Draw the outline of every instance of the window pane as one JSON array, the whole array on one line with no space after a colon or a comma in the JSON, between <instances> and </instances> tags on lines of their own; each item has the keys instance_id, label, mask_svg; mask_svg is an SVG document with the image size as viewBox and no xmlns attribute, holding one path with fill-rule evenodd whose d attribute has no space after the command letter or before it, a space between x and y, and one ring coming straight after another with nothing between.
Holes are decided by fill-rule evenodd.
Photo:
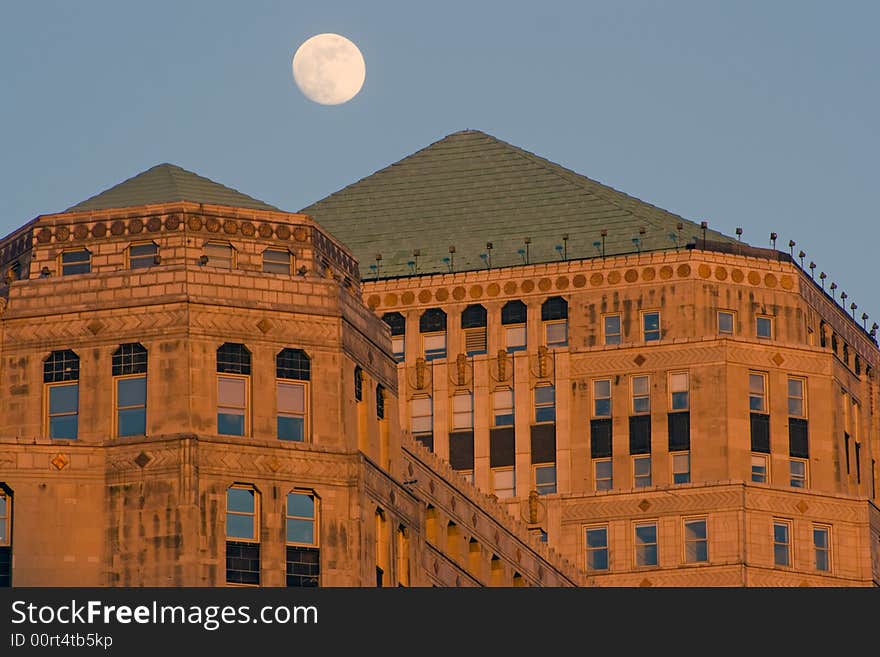
<instances>
[{"instance_id":1,"label":"window pane","mask_svg":"<svg viewBox=\"0 0 880 657\"><path fill-rule=\"evenodd\" d=\"M62 263L66 264L71 263L77 263L88 262L90 258L90 252L82 248L81 250L64 252L62 255Z\"/></svg>"},{"instance_id":2,"label":"window pane","mask_svg":"<svg viewBox=\"0 0 880 657\"><path fill-rule=\"evenodd\" d=\"M227 514L226 533L229 538L237 538L254 539L254 517L250 515Z\"/></svg>"},{"instance_id":3,"label":"window pane","mask_svg":"<svg viewBox=\"0 0 880 657\"><path fill-rule=\"evenodd\" d=\"M689 405L688 392L674 392L672 395L672 410L686 410Z\"/></svg>"},{"instance_id":4,"label":"window pane","mask_svg":"<svg viewBox=\"0 0 880 657\"><path fill-rule=\"evenodd\" d=\"M513 391L508 389L503 390L494 391L494 406L496 410L511 409L513 408Z\"/></svg>"},{"instance_id":5,"label":"window pane","mask_svg":"<svg viewBox=\"0 0 880 657\"><path fill-rule=\"evenodd\" d=\"M287 497L287 515L308 518L314 518L315 514L315 501L312 495L300 493L289 493Z\"/></svg>"},{"instance_id":6,"label":"window pane","mask_svg":"<svg viewBox=\"0 0 880 657\"><path fill-rule=\"evenodd\" d=\"M146 403L146 377L117 380L117 403L118 407L141 406Z\"/></svg>"},{"instance_id":7,"label":"window pane","mask_svg":"<svg viewBox=\"0 0 880 657\"><path fill-rule=\"evenodd\" d=\"M652 566L657 565L657 545L646 545L638 547L638 553L639 557L638 561L638 565L643 566Z\"/></svg>"},{"instance_id":8,"label":"window pane","mask_svg":"<svg viewBox=\"0 0 880 657\"><path fill-rule=\"evenodd\" d=\"M431 413L431 398L416 398L412 400L412 417L430 415Z\"/></svg>"},{"instance_id":9,"label":"window pane","mask_svg":"<svg viewBox=\"0 0 880 657\"><path fill-rule=\"evenodd\" d=\"M794 398L789 398L788 403L788 412L790 416L799 417L803 417L803 400Z\"/></svg>"},{"instance_id":10,"label":"window pane","mask_svg":"<svg viewBox=\"0 0 880 657\"><path fill-rule=\"evenodd\" d=\"M587 568L590 570L608 570L608 551L604 549L600 550L590 550L587 554Z\"/></svg>"},{"instance_id":11,"label":"window pane","mask_svg":"<svg viewBox=\"0 0 880 657\"><path fill-rule=\"evenodd\" d=\"M562 323L546 324L546 340L548 345L565 345L567 342L567 323L561 322Z\"/></svg>"},{"instance_id":12,"label":"window pane","mask_svg":"<svg viewBox=\"0 0 880 657\"><path fill-rule=\"evenodd\" d=\"M133 408L118 411L118 436L146 435L145 426L146 413L144 408Z\"/></svg>"},{"instance_id":13,"label":"window pane","mask_svg":"<svg viewBox=\"0 0 880 657\"><path fill-rule=\"evenodd\" d=\"M292 543L297 543L314 544L314 521L301 519L287 518L287 542Z\"/></svg>"},{"instance_id":14,"label":"window pane","mask_svg":"<svg viewBox=\"0 0 880 657\"><path fill-rule=\"evenodd\" d=\"M634 413L646 413L650 412L650 397L636 397L633 401Z\"/></svg>"},{"instance_id":15,"label":"window pane","mask_svg":"<svg viewBox=\"0 0 880 657\"><path fill-rule=\"evenodd\" d=\"M788 378L788 392L789 396L794 397L803 397L803 381L800 379Z\"/></svg>"},{"instance_id":16,"label":"window pane","mask_svg":"<svg viewBox=\"0 0 880 657\"><path fill-rule=\"evenodd\" d=\"M254 513L255 509L255 493L253 490L241 488L229 488L227 491L227 510L242 513Z\"/></svg>"},{"instance_id":17,"label":"window pane","mask_svg":"<svg viewBox=\"0 0 880 657\"><path fill-rule=\"evenodd\" d=\"M697 521L690 521L685 523L686 540L690 541L699 540L705 540L707 536L706 525L706 520L699 520Z\"/></svg>"},{"instance_id":18,"label":"window pane","mask_svg":"<svg viewBox=\"0 0 880 657\"><path fill-rule=\"evenodd\" d=\"M725 312L720 312L718 316L719 328L719 333L733 333L733 314Z\"/></svg>"},{"instance_id":19,"label":"window pane","mask_svg":"<svg viewBox=\"0 0 880 657\"><path fill-rule=\"evenodd\" d=\"M778 524L774 524L774 541L778 543L788 543L788 525L784 524L780 524L776 523Z\"/></svg>"},{"instance_id":20,"label":"window pane","mask_svg":"<svg viewBox=\"0 0 880 657\"><path fill-rule=\"evenodd\" d=\"M52 415L63 413L76 413L78 409L78 384L69 384L71 385L53 386L49 389L49 413Z\"/></svg>"},{"instance_id":21,"label":"window pane","mask_svg":"<svg viewBox=\"0 0 880 657\"><path fill-rule=\"evenodd\" d=\"M774 562L776 565L787 566L789 565L788 545L774 545Z\"/></svg>"},{"instance_id":22,"label":"window pane","mask_svg":"<svg viewBox=\"0 0 880 657\"><path fill-rule=\"evenodd\" d=\"M540 485L543 484L555 484L556 480L556 466L543 466L536 468L536 484Z\"/></svg>"},{"instance_id":23,"label":"window pane","mask_svg":"<svg viewBox=\"0 0 880 657\"><path fill-rule=\"evenodd\" d=\"M279 413L304 413L305 409L304 402L304 393L305 387L301 384L297 384L277 383L278 409Z\"/></svg>"},{"instance_id":24,"label":"window pane","mask_svg":"<svg viewBox=\"0 0 880 657\"><path fill-rule=\"evenodd\" d=\"M595 399L595 410L594 415L598 417L609 416L611 415L611 399Z\"/></svg>"},{"instance_id":25,"label":"window pane","mask_svg":"<svg viewBox=\"0 0 880 657\"><path fill-rule=\"evenodd\" d=\"M634 460L634 469L636 476L649 476L651 472L651 461L650 457L642 457Z\"/></svg>"},{"instance_id":26,"label":"window pane","mask_svg":"<svg viewBox=\"0 0 880 657\"><path fill-rule=\"evenodd\" d=\"M555 390L553 386L541 386L535 388L535 404L552 404L555 400Z\"/></svg>"},{"instance_id":27,"label":"window pane","mask_svg":"<svg viewBox=\"0 0 880 657\"><path fill-rule=\"evenodd\" d=\"M621 329L620 324L620 315L614 315L612 316L606 316L604 321L605 337L605 344L620 344L620 338Z\"/></svg>"},{"instance_id":28,"label":"window pane","mask_svg":"<svg viewBox=\"0 0 880 657\"><path fill-rule=\"evenodd\" d=\"M594 397L599 398L610 398L611 395L610 380L598 380L594 382Z\"/></svg>"},{"instance_id":29,"label":"window pane","mask_svg":"<svg viewBox=\"0 0 880 657\"><path fill-rule=\"evenodd\" d=\"M526 326L517 326L515 327L509 327L505 329L506 337L506 343L508 350L513 349L524 349L526 344Z\"/></svg>"},{"instance_id":30,"label":"window pane","mask_svg":"<svg viewBox=\"0 0 880 657\"><path fill-rule=\"evenodd\" d=\"M656 543L656 525L641 525L637 526L635 531L637 544L645 544Z\"/></svg>"},{"instance_id":31,"label":"window pane","mask_svg":"<svg viewBox=\"0 0 880 657\"><path fill-rule=\"evenodd\" d=\"M245 406L246 381L243 379L223 377L218 377L218 405L226 406L243 407Z\"/></svg>"},{"instance_id":32,"label":"window pane","mask_svg":"<svg viewBox=\"0 0 880 657\"><path fill-rule=\"evenodd\" d=\"M749 374L749 389L751 393L763 395L764 391L764 376L759 374Z\"/></svg>"},{"instance_id":33,"label":"window pane","mask_svg":"<svg viewBox=\"0 0 880 657\"><path fill-rule=\"evenodd\" d=\"M753 456L751 469L752 473L752 482L766 483L767 477L767 470L766 459L761 456Z\"/></svg>"},{"instance_id":34,"label":"window pane","mask_svg":"<svg viewBox=\"0 0 880 657\"><path fill-rule=\"evenodd\" d=\"M556 422L555 407L551 406L549 407L540 407L536 409L536 423L549 422Z\"/></svg>"},{"instance_id":35,"label":"window pane","mask_svg":"<svg viewBox=\"0 0 880 657\"><path fill-rule=\"evenodd\" d=\"M471 398L470 394L458 394L453 396L453 409L455 413L469 413L471 410Z\"/></svg>"},{"instance_id":36,"label":"window pane","mask_svg":"<svg viewBox=\"0 0 880 657\"><path fill-rule=\"evenodd\" d=\"M157 251L157 245L152 243L148 243L146 244L131 245L130 250L130 254L132 257L154 255Z\"/></svg>"},{"instance_id":37,"label":"window pane","mask_svg":"<svg viewBox=\"0 0 880 657\"><path fill-rule=\"evenodd\" d=\"M495 488L498 489L510 489L514 487L514 479L515 471L511 469L512 470L497 470L493 472Z\"/></svg>"},{"instance_id":38,"label":"window pane","mask_svg":"<svg viewBox=\"0 0 880 657\"><path fill-rule=\"evenodd\" d=\"M644 395L648 394L649 386L649 380L647 376L637 376L632 378L632 390L634 395Z\"/></svg>"},{"instance_id":39,"label":"window pane","mask_svg":"<svg viewBox=\"0 0 880 657\"><path fill-rule=\"evenodd\" d=\"M424 345L425 351L445 350L446 346L446 336L445 332L440 334L426 335L424 337Z\"/></svg>"},{"instance_id":40,"label":"window pane","mask_svg":"<svg viewBox=\"0 0 880 657\"><path fill-rule=\"evenodd\" d=\"M607 547L607 528L598 528L596 529L586 529L586 540L588 548L602 548Z\"/></svg>"},{"instance_id":41,"label":"window pane","mask_svg":"<svg viewBox=\"0 0 880 657\"><path fill-rule=\"evenodd\" d=\"M768 318L762 318L758 317L757 320L757 333L758 337L762 337L771 338L771 320Z\"/></svg>"},{"instance_id":42,"label":"window pane","mask_svg":"<svg viewBox=\"0 0 880 657\"><path fill-rule=\"evenodd\" d=\"M509 413L505 413L497 414L496 412L495 419L495 426L511 426L514 422L514 418L513 414Z\"/></svg>"},{"instance_id":43,"label":"window pane","mask_svg":"<svg viewBox=\"0 0 880 657\"><path fill-rule=\"evenodd\" d=\"M596 473L596 477L600 479L606 479L612 477L612 461L608 460L606 461L598 461L595 463Z\"/></svg>"},{"instance_id":44,"label":"window pane","mask_svg":"<svg viewBox=\"0 0 880 657\"><path fill-rule=\"evenodd\" d=\"M278 438L284 440L297 441L301 442L304 441L304 418L300 417L279 415L277 418L277 426Z\"/></svg>"},{"instance_id":45,"label":"window pane","mask_svg":"<svg viewBox=\"0 0 880 657\"><path fill-rule=\"evenodd\" d=\"M236 413L228 413L218 412L218 434L244 436L244 415Z\"/></svg>"},{"instance_id":46,"label":"window pane","mask_svg":"<svg viewBox=\"0 0 880 657\"><path fill-rule=\"evenodd\" d=\"M814 529L814 543L817 548L828 549L828 534L827 530L823 529Z\"/></svg>"},{"instance_id":47,"label":"window pane","mask_svg":"<svg viewBox=\"0 0 880 657\"><path fill-rule=\"evenodd\" d=\"M828 552L820 550L816 550L816 569L820 571L826 571L830 570L829 560L829 556Z\"/></svg>"},{"instance_id":48,"label":"window pane","mask_svg":"<svg viewBox=\"0 0 880 657\"><path fill-rule=\"evenodd\" d=\"M685 373L675 373L670 375L670 389L674 392L688 391L688 373L684 372Z\"/></svg>"},{"instance_id":49,"label":"window pane","mask_svg":"<svg viewBox=\"0 0 880 657\"><path fill-rule=\"evenodd\" d=\"M649 333L658 332L660 327L659 324L659 313L653 312L651 313L645 313L643 316L643 320L644 328L646 335Z\"/></svg>"},{"instance_id":50,"label":"window pane","mask_svg":"<svg viewBox=\"0 0 880 657\"><path fill-rule=\"evenodd\" d=\"M78 431L78 419L76 415L69 415L65 416L59 416L50 418L49 429L49 437L59 439L76 439Z\"/></svg>"}]
</instances>

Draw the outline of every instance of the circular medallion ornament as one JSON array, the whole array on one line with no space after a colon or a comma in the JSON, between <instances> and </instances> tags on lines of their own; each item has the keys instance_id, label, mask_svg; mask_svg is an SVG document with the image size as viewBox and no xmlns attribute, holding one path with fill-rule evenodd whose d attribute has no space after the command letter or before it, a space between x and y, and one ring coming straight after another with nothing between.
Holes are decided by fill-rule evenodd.
<instances>
[{"instance_id":1,"label":"circular medallion ornament","mask_svg":"<svg viewBox=\"0 0 880 657\"><path fill-rule=\"evenodd\" d=\"M674 272L671 266L666 265L666 266L661 267L659 275L662 280L668 280L672 278Z\"/></svg>"},{"instance_id":2,"label":"circular medallion ornament","mask_svg":"<svg viewBox=\"0 0 880 657\"><path fill-rule=\"evenodd\" d=\"M306 242L308 238L308 232L306 228L301 226L298 226L294 229L293 234L295 241L300 242Z\"/></svg>"},{"instance_id":3,"label":"circular medallion ornament","mask_svg":"<svg viewBox=\"0 0 880 657\"><path fill-rule=\"evenodd\" d=\"M148 219L146 223L147 230L154 233L159 231L162 227L162 223L161 218L157 216L153 216Z\"/></svg>"},{"instance_id":4,"label":"circular medallion ornament","mask_svg":"<svg viewBox=\"0 0 880 657\"><path fill-rule=\"evenodd\" d=\"M432 296L430 290L421 290L419 293L418 298L421 303L426 303L430 301Z\"/></svg>"},{"instance_id":5,"label":"circular medallion ornament","mask_svg":"<svg viewBox=\"0 0 880 657\"><path fill-rule=\"evenodd\" d=\"M227 220L223 222L223 229L225 233L229 235L235 235L238 231L238 225L235 221Z\"/></svg>"},{"instance_id":6,"label":"circular medallion ornament","mask_svg":"<svg viewBox=\"0 0 880 657\"><path fill-rule=\"evenodd\" d=\"M374 311L380 304L380 297L377 295L371 295L368 299L368 307Z\"/></svg>"},{"instance_id":7,"label":"circular medallion ornament","mask_svg":"<svg viewBox=\"0 0 880 657\"><path fill-rule=\"evenodd\" d=\"M472 285L469 291L469 294L472 299L478 299L482 296L483 290L482 286L478 285Z\"/></svg>"},{"instance_id":8,"label":"circular medallion ornament","mask_svg":"<svg viewBox=\"0 0 880 657\"><path fill-rule=\"evenodd\" d=\"M75 226L73 233L75 239L80 240L84 239L89 235L89 230L87 226L83 224L79 224Z\"/></svg>"},{"instance_id":9,"label":"circular medallion ornament","mask_svg":"<svg viewBox=\"0 0 880 657\"><path fill-rule=\"evenodd\" d=\"M728 275L727 271L724 267L718 266L715 270L715 278L720 281L726 280Z\"/></svg>"},{"instance_id":10,"label":"circular medallion ornament","mask_svg":"<svg viewBox=\"0 0 880 657\"><path fill-rule=\"evenodd\" d=\"M655 280L656 273L653 268L646 268L642 270L642 279L649 282Z\"/></svg>"},{"instance_id":11,"label":"circular medallion ornament","mask_svg":"<svg viewBox=\"0 0 880 657\"><path fill-rule=\"evenodd\" d=\"M753 271L748 273L748 279L749 283L756 286L760 284L761 280L760 274Z\"/></svg>"},{"instance_id":12,"label":"circular medallion ornament","mask_svg":"<svg viewBox=\"0 0 880 657\"><path fill-rule=\"evenodd\" d=\"M569 284L569 279L565 276L558 276L555 282L556 289L560 290L564 290L568 288Z\"/></svg>"},{"instance_id":13,"label":"circular medallion ornament","mask_svg":"<svg viewBox=\"0 0 880 657\"><path fill-rule=\"evenodd\" d=\"M214 233L218 232L220 229L220 224L219 220L215 217L207 217L205 224L208 231Z\"/></svg>"},{"instance_id":14,"label":"circular medallion ornament","mask_svg":"<svg viewBox=\"0 0 880 657\"><path fill-rule=\"evenodd\" d=\"M521 288L524 293L529 293L533 291L535 286L534 282L531 280L526 280L521 283Z\"/></svg>"},{"instance_id":15,"label":"circular medallion ornament","mask_svg":"<svg viewBox=\"0 0 880 657\"><path fill-rule=\"evenodd\" d=\"M638 272L634 269L630 269L625 272L624 277L625 281L629 283L635 283L638 279Z\"/></svg>"},{"instance_id":16,"label":"circular medallion ornament","mask_svg":"<svg viewBox=\"0 0 880 657\"><path fill-rule=\"evenodd\" d=\"M401 299L402 304L409 305L413 303L415 299L415 294L411 291L407 291L402 294Z\"/></svg>"},{"instance_id":17,"label":"circular medallion ornament","mask_svg":"<svg viewBox=\"0 0 880 657\"><path fill-rule=\"evenodd\" d=\"M291 231L289 227L284 224L277 226L275 231L277 236L281 239L285 240L289 239L291 235Z\"/></svg>"},{"instance_id":18,"label":"circular medallion ornament","mask_svg":"<svg viewBox=\"0 0 880 657\"><path fill-rule=\"evenodd\" d=\"M736 283L741 283L744 279L744 273L739 269L733 269L731 272L731 279Z\"/></svg>"},{"instance_id":19,"label":"circular medallion ornament","mask_svg":"<svg viewBox=\"0 0 880 657\"><path fill-rule=\"evenodd\" d=\"M256 234L256 229L253 223L246 221L241 223L240 229L243 236L248 237L252 237Z\"/></svg>"},{"instance_id":20,"label":"circular medallion ornament","mask_svg":"<svg viewBox=\"0 0 880 657\"><path fill-rule=\"evenodd\" d=\"M572 278L572 283L575 288L583 288L586 284L586 277L581 274L577 274Z\"/></svg>"},{"instance_id":21,"label":"circular medallion ornament","mask_svg":"<svg viewBox=\"0 0 880 657\"><path fill-rule=\"evenodd\" d=\"M602 284L604 280L603 274L597 272L590 275L590 284L593 286L598 286Z\"/></svg>"},{"instance_id":22,"label":"circular medallion ornament","mask_svg":"<svg viewBox=\"0 0 880 657\"><path fill-rule=\"evenodd\" d=\"M39 243L48 243L51 239L52 235L51 231L47 228L42 228L37 234L36 238Z\"/></svg>"},{"instance_id":23,"label":"circular medallion ornament","mask_svg":"<svg viewBox=\"0 0 880 657\"><path fill-rule=\"evenodd\" d=\"M70 230L65 226L61 226L55 229L55 241L67 241L70 235Z\"/></svg>"},{"instance_id":24,"label":"circular medallion ornament","mask_svg":"<svg viewBox=\"0 0 880 657\"><path fill-rule=\"evenodd\" d=\"M187 221L187 225L189 229L193 231L197 231L201 230L204 224L202 217L198 215L191 215Z\"/></svg>"},{"instance_id":25,"label":"circular medallion ornament","mask_svg":"<svg viewBox=\"0 0 880 657\"><path fill-rule=\"evenodd\" d=\"M490 297L496 297L500 294L501 288L497 283L491 283L487 288L487 295Z\"/></svg>"},{"instance_id":26,"label":"circular medallion ornament","mask_svg":"<svg viewBox=\"0 0 880 657\"><path fill-rule=\"evenodd\" d=\"M698 274L700 277L705 279L710 277L711 273L711 269L708 265L704 264L700 264L698 268Z\"/></svg>"},{"instance_id":27,"label":"circular medallion ornament","mask_svg":"<svg viewBox=\"0 0 880 657\"><path fill-rule=\"evenodd\" d=\"M181 222L181 217L177 214L172 214L167 217L165 221L165 226L167 230L172 231L177 230Z\"/></svg>"},{"instance_id":28,"label":"circular medallion ornament","mask_svg":"<svg viewBox=\"0 0 880 657\"><path fill-rule=\"evenodd\" d=\"M541 278L538 283L538 289L545 292L551 289L552 283L549 278Z\"/></svg>"},{"instance_id":29,"label":"circular medallion ornament","mask_svg":"<svg viewBox=\"0 0 880 657\"><path fill-rule=\"evenodd\" d=\"M452 294L454 300L460 301L464 299L466 295L466 291L463 287L459 286L453 289Z\"/></svg>"},{"instance_id":30,"label":"circular medallion ornament","mask_svg":"<svg viewBox=\"0 0 880 657\"><path fill-rule=\"evenodd\" d=\"M766 287L771 288L775 288L777 285L777 279L775 275L771 273L767 273L764 278L764 282Z\"/></svg>"},{"instance_id":31,"label":"circular medallion ornament","mask_svg":"<svg viewBox=\"0 0 880 657\"><path fill-rule=\"evenodd\" d=\"M681 264L677 269L677 274L679 278L685 278L689 276L691 272L691 267L687 264Z\"/></svg>"},{"instance_id":32,"label":"circular medallion ornament","mask_svg":"<svg viewBox=\"0 0 880 657\"><path fill-rule=\"evenodd\" d=\"M435 297L438 302L443 302L447 300L449 296L449 291L445 288L438 288L435 293Z\"/></svg>"},{"instance_id":33,"label":"circular medallion ornament","mask_svg":"<svg viewBox=\"0 0 880 657\"><path fill-rule=\"evenodd\" d=\"M271 238L273 234L273 227L269 224L264 223L259 225L258 232L260 237L266 239Z\"/></svg>"},{"instance_id":34,"label":"circular medallion ornament","mask_svg":"<svg viewBox=\"0 0 880 657\"><path fill-rule=\"evenodd\" d=\"M105 236L107 232L107 225L103 222L98 222L92 226L91 230L92 236L97 238L101 238Z\"/></svg>"},{"instance_id":35,"label":"circular medallion ornament","mask_svg":"<svg viewBox=\"0 0 880 657\"><path fill-rule=\"evenodd\" d=\"M613 271L608 274L607 281L611 284L615 284L619 283L621 279L621 275L619 271Z\"/></svg>"},{"instance_id":36,"label":"circular medallion ornament","mask_svg":"<svg viewBox=\"0 0 880 657\"><path fill-rule=\"evenodd\" d=\"M385 295L384 302L385 307L392 307L397 305L398 299L398 295L394 293L389 293Z\"/></svg>"},{"instance_id":37,"label":"circular medallion ornament","mask_svg":"<svg viewBox=\"0 0 880 657\"><path fill-rule=\"evenodd\" d=\"M141 219L137 218L134 218L129 221L128 229L131 234L138 234L143 231L144 225Z\"/></svg>"},{"instance_id":38,"label":"circular medallion ornament","mask_svg":"<svg viewBox=\"0 0 880 657\"><path fill-rule=\"evenodd\" d=\"M794 285L792 278L785 275L781 277L781 282L780 282L782 289L789 290L793 289Z\"/></svg>"},{"instance_id":39,"label":"circular medallion ornament","mask_svg":"<svg viewBox=\"0 0 880 657\"><path fill-rule=\"evenodd\" d=\"M510 295L515 294L517 290L517 283L513 281L509 281L504 284L503 290L506 295Z\"/></svg>"}]
</instances>

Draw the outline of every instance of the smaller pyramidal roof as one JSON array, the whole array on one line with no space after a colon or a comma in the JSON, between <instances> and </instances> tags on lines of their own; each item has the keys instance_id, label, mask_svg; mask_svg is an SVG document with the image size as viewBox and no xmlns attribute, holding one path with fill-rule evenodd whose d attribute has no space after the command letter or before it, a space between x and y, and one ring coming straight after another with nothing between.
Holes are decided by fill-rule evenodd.
<instances>
[{"instance_id":1,"label":"smaller pyramidal roof","mask_svg":"<svg viewBox=\"0 0 880 657\"><path fill-rule=\"evenodd\" d=\"M279 210L277 208L226 186L172 164L164 163L151 168L67 209L65 212L89 211L186 201L199 203L265 210Z\"/></svg>"}]
</instances>

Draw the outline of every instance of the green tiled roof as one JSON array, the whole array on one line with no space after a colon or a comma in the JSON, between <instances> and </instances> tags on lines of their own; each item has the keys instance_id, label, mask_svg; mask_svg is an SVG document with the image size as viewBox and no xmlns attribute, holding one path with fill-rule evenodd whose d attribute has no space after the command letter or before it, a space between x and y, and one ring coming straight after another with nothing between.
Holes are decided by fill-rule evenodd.
<instances>
[{"instance_id":1,"label":"green tiled roof","mask_svg":"<svg viewBox=\"0 0 880 657\"><path fill-rule=\"evenodd\" d=\"M181 201L266 210L277 210L277 208L201 176L174 165L165 163L153 167L70 208L66 212L86 211L157 204Z\"/></svg>"},{"instance_id":2,"label":"green tiled roof","mask_svg":"<svg viewBox=\"0 0 880 657\"><path fill-rule=\"evenodd\" d=\"M605 255L677 248L704 236L698 224L627 195L477 130L466 130L451 135L303 209L355 253L364 279L405 275L447 272L453 263L455 271L486 268L490 257L492 267L519 265L525 263L525 239L529 237L528 260L531 264L561 260L566 252L568 260L600 256L601 230L606 229ZM706 240L737 243L735 239L707 229ZM487 241L494 245L489 257ZM377 268L376 254L383 256ZM455 246L454 256L449 253L449 246Z\"/></svg>"}]
</instances>

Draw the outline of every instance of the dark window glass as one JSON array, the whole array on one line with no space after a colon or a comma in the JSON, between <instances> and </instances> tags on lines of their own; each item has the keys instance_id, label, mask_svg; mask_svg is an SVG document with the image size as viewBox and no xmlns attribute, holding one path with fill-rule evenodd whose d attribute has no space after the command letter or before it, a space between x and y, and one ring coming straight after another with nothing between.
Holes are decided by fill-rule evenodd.
<instances>
[{"instance_id":1,"label":"dark window glass","mask_svg":"<svg viewBox=\"0 0 880 657\"><path fill-rule=\"evenodd\" d=\"M226 583L258 585L260 581L260 543L226 541Z\"/></svg>"},{"instance_id":2,"label":"dark window glass","mask_svg":"<svg viewBox=\"0 0 880 657\"><path fill-rule=\"evenodd\" d=\"M567 319L567 311L568 305L565 299L561 297L551 297L542 304L541 313L542 321L546 321Z\"/></svg>"},{"instance_id":3,"label":"dark window glass","mask_svg":"<svg viewBox=\"0 0 880 657\"><path fill-rule=\"evenodd\" d=\"M612 421L609 417L608 419L593 419L590 424L591 428L591 459L612 457Z\"/></svg>"},{"instance_id":4,"label":"dark window glass","mask_svg":"<svg viewBox=\"0 0 880 657\"><path fill-rule=\"evenodd\" d=\"M50 383L69 381L76 381L79 377L79 358L72 350L66 350L62 351L53 351L44 363L44 383Z\"/></svg>"},{"instance_id":5,"label":"dark window glass","mask_svg":"<svg viewBox=\"0 0 880 657\"><path fill-rule=\"evenodd\" d=\"M551 424L531 426L531 464L554 463L556 460L556 440L555 425Z\"/></svg>"},{"instance_id":6,"label":"dark window glass","mask_svg":"<svg viewBox=\"0 0 880 657\"><path fill-rule=\"evenodd\" d=\"M455 470L473 470L474 466L474 454L473 431L457 431L449 434L449 458L451 467Z\"/></svg>"},{"instance_id":7,"label":"dark window glass","mask_svg":"<svg viewBox=\"0 0 880 657\"><path fill-rule=\"evenodd\" d=\"M315 587L319 586L320 564L320 552L318 548L313 548L294 546L286 546L286 587Z\"/></svg>"},{"instance_id":8,"label":"dark window glass","mask_svg":"<svg viewBox=\"0 0 880 657\"><path fill-rule=\"evenodd\" d=\"M675 451L687 451L690 449L689 426L689 412L681 412L677 413L668 413L668 448L670 452Z\"/></svg>"},{"instance_id":9,"label":"dark window glass","mask_svg":"<svg viewBox=\"0 0 880 657\"><path fill-rule=\"evenodd\" d=\"M384 388L380 383L376 388L376 410L378 419L384 419L385 405L385 393Z\"/></svg>"},{"instance_id":10,"label":"dark window glass","mask_svg":"<svg viewBox=\"0 0 880 657\"><path fill-rule=\"evenodd\" d=\"M76 439L78 434L78 382L65 385L57 385L49 387L49 437L59 439Z\"/></svg>"},{"instance_id":11,"label":"dark window glass","mask_svg":"<svg viewBox=\"0 0 880 657\"><path fill-rule=\"evenodd\" d=\"M391 336L401 335L405 335L405 318L400 312L390 312L383 315L383 321L388 325L391 330Z\"/></svg>"},{"instance_id":12,"label":"dark window glass","mask_svg":"<svg viewBox=\"0 0 880 657\"><path fill-rule=\"evenodd\" d=\"M420 318L420 332L425 333L442 332L446 330L446 314L443 310L436 308L432 308L425 311Z\"/></svg>"},{"instance_id":13,"label":"dark window glass","mask_svg":"<svg viewBox=\"0 0 880 657\"><path fill-rule=\"evenodd\" d=\"M505 427L490 429L490 468L515 466L515 433L513 427Z\"/></svg>"},{"instance_id":14,"label":"dark window glass","mask_svg":"<svg viewBox=\"0 0 880 657\"><path fill-rule=\"evenodd\" d=\"M90 273L90 251L83 249L81 250L64 252L61 259L62 265L62 275L69 275L86 273Z\"/></svg>"},{"instance_id":15,"label":"dark window glass","mask_svg":"<svg viewBox=\"0 0 880 657\"><path fill-rule=\"evenodd\" d=\"M487 326L487 311L481 304L470 305L462 312L461 319L461 328L465 329L470 328L479 328Z\"/></svg>"},{"instance_id":16,"label":"dark window glass","mask_svg":"<svg viewBox=\"0 0 880 657\"><path fill-rule=\"evenodd\" d=\"M251 375L251 355L247 348L242 344L230 343L224 343L217 351L217 373L225 373L247 375Z\"/></svg>"},{"instance_id":17,"label":"dark window glass","mask_svg":"<svg viewBox=\"0 0 880 657\"><path fill-rule=\"evenodd\" d=\"M112 372L113 376L122 376L136 374L145 374L147 371L147 364L148 360L147 351L141 344L137 343L121 344L112 356Z\"/></svg>"},{"instance_id":18,"label":"dark window glass","mask_svg":"<svg viewBox=\"0 0 880 657\"><path fill-rule=\"evenodd\" d=\"M808 422L804 419L789 417L789 424L790 457L809 459L808 438Z\"/></svg>"},{"instance_id":19,"label":"dark window glass","mask_svg":"<svg viewBox=\"0 0 880 657\"><path fill-rule=\"evenodd\" d=\"M310 360L308 356L304 351L299 349L285 348L276 355L276 377L282 379L302 380L306 381L310 380Z\"/></svg>"},{"instance_id":20,"label":"dark window glass","mask_svg":"<svg viewBox=\"0 0 880 657\"><path fill-rule=\"evenodd\" d=\"M354 381L355 397L356 401L362 401L363 397L363 373L362 369L357 365L354 371Z\"/></svg>"},{"instance_id":21,"label":"dark window glass","mask_svg":"<svg viewBox=\"0 0 880 657\"><path fill-rule=\"evenodd\" d=\"M527 309L526 304L518 300L514 300L506 303L502 308L501 317L503 325L516 324L523 324L527 322Z\"/></svg>"},{"instance_id":22,"label":"dark window glass","mask_svg":"<svg viewBox=\"0 0 880 657\"><path fill-rule=\"evenodd\" d=\"M770 453L769 415L757 413L750 413L751 452Z\"/></svg>"},{"instance_id":23,"label":"dark window glass","mask_svg":"<svg viewBox=\"0 0 880 657\"><path fill-rule=\"evenodd\" d=\"M145 268L151 267L157 264L158 246L153 243L132 245L129 249L129 264L132 269Z\"/></svg>"},{"instance_id":24,"label":"dark window glass","mask_svg":"<svg viewBox=\"0 0 880 657\"><path fill-rule=\"evenodd\" d=\"M146 377L142 376L126 378L117 380L117 432L119 436L145 435L146 421Z\"/></svg>"},{"instance_id":25,"label":"dark window glass","mask_svg":"<svg viewBox=\"0 0 880 657\"><path fill-rule=\"evenodd\" d=\"M651 415L638 415L629 417L629 432L630 454L649 454L651 451Z\"/></svg>"}]
</instances>

